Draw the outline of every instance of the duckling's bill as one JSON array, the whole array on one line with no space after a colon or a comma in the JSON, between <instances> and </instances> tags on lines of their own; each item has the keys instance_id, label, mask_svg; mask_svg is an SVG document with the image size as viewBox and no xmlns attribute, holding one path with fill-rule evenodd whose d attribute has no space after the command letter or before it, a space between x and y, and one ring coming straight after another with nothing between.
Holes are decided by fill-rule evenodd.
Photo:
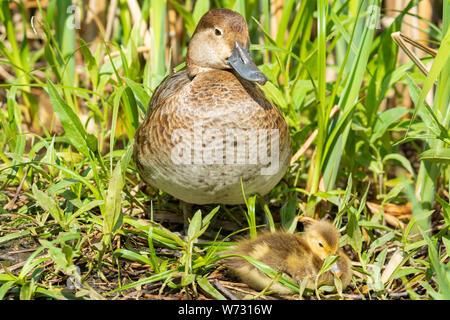
<instances>
[{"instance_id":1,"label":"duckling's bill","mask_svg":"<svg viewBox=\"0 0 450 320\"><path fill-rule=\"evenodd\" d=\"M335 263L331 268L330 270L340 278L343 274L343 273L339 267L337 263Z\"/></svg>"},{"instance_id":2,"label":"duckling's bill","mask_svg":"<svg viewBox=\"0 0 450 320\"><path fill-rule=\"evenodd\" d=\"M268 79L256 66L251 57L248 49L243 48L236 40L231 57L227 60L230 66L243 78L250 81L254 81L262 85L264 85Z\"/></svg>"}]
</instances>

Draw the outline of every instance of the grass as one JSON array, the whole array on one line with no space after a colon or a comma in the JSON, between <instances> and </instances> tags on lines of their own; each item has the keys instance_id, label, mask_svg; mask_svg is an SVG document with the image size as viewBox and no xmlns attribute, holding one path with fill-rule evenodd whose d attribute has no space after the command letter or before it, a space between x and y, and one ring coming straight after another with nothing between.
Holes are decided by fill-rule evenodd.
<instances>
[{"instance_id":1,"label":"grass","mask_svg":"<svg viewBox=\"0 0 450 320\"><path fill-rule=\"evenodd\" d=\"M349 289L332 292L330 288L306 289L256 260L246 257L252 264L308 299L450 299L450 247L449 160L450 95L448 82L450 69L449 1L443 1L441 22L427 21L430 41L438 50L436 57L425 56L422 60L433 64L425 77L412 62L398 63L399 50L390 35L400 30L404 19L419 2L413 1L390 22L375 29L380 1L284 1L276 30L270 29L272 3L268 1L154 1L111 1L106 10L116 3L118 12L113 21L98 19L97 41L92 41L71 25L77 19L76 12L86 13L87 9L73 10L71 1L38 1L31 8L28 2L0 0L0 94L3 101L0 106L0 299L148 299L163 298L226 299L230 294L247 299L267 299L270 292L259 293L239 286L222 265L220 253L230 248L238 235L255 237L266 216L272 231L280 227L289 232L297 232L299 216L331 218L342 234L340 244L352 260L354 275ZM245 206L201 206L192 219L186 237L182 237L181 202L158 190L147 187L140 182L131 157L134 133L145 114L154 89L173 68L180 69L189 39L202 15L212 7L225 7L240 12L248 20L252 55L269 80L262 89L283 113L290 128L293 151L299 150L317 128L317 135L311 147L293 162L282 181L265 197L249 195ZM172 16L181 17L182 27L174 25ZM414 107L408 108L407 88ZM331 111L336 105L340 112L330 117ZM142 33L144 23L153 33ZM434 94L431 100L425 98L432 90ZM382 8L381 18L390 12ZM332 265L324 264L322 272Z\"/></svg>"}]
</instances>

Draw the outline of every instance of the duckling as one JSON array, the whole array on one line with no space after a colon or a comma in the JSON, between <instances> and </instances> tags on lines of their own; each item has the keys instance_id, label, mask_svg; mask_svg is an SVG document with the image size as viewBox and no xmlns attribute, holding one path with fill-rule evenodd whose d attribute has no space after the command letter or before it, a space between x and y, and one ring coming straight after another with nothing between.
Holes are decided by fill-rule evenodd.
<instances>
[{"instance_id":1,"label":"duckling","mask_svg":"<svg viewBox=\"0 0 450 320\"><path fill-rule=\"evenodd\" d=\"M333 272L341 278L343 288L348 286L352 278L351 262L344 252L338 249L339 234L336 228L329 222L324 219L307 225L303 234L290 234L282 232L266 233L259 235L256 239L240 241L235 248L227 253L246 255L262 262L277 271L285 274L295 282L299 283L305 279L307 288L314 288L316 277L326 257L332 254L339 254L339 258L331 270L320 276L317 283L319 287L323 285L334 286L334 277ZM225 265L244 282L255 289L262 290L270 284L273 280L242 257L229 257L224 259ZM293 291L277 282L273 282L269 289L284 295L292 294Z\"/></svg>"},{"instance_id":2,"label":"duckling","mask_svg":"<svg viewBox=\"0 0 450 320\"><path fill-rule=\"evenodd\" d=\"M250 42L247 23L239 13L226 9L214 9L207 12L200 20L188 47L185 68L166 77L156 89L151 99L146 117L136 132L133 156L135 166L144 182L169 194L189 204L245 204L241 186L241 180L247 195L256 194L265 195L280 181L288 167L291 155L291 143L287 124L280 110L264 97L264 93L255 83L263 84L268 80L254 63L249 52ZM192 211L186 204L185 217L185 226Z\"/></svg>"}]
</instances>

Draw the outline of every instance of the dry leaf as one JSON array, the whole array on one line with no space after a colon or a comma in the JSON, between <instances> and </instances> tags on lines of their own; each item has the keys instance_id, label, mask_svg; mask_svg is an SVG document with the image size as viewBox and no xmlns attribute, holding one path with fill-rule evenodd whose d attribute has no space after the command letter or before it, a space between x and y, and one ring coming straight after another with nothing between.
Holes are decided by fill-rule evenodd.
<instances>
[{"instance_id":1,"label":"dry leaf","mask_svg":"<svg viewBox=\"0 0 450 320\"><path fill-rule=\"evenodd\" d=\"M384 271L381 276L381 279L384 285L388 281L390 277L403 260L403 251L401 250L397 250L392 256L389 261Z\"/></svg>"},{"instance_id":2,"label":"dry leaf","mask_svg":"<svg viewBox=\"0 0 450 320\"><path fill-rule=\"evenodd\" d=\"M384 213L393 216L400 218L404 218L405 217L409 219L411 218L412 210L412 204L409 202L404 205L400 205L392 204L389 203L384 206ZM370 211L374 214L379 213L381 210L381 205L376 203L367 201L366 204Z\"/></svg>"}]
</instances>

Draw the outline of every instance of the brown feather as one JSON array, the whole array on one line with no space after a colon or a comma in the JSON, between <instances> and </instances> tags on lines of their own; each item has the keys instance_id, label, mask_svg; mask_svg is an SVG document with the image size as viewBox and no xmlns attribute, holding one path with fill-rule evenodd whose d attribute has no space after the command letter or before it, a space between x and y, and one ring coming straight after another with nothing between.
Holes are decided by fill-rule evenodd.
<instances>
[{"instance_id":1,"label":"brown feather","mask_svg":"<svg viewBox=\"0 0 450 320\"><path fill-rule=\"evenodd\" d=\"M146 117L136 132L133 158L136 169L144 182L189 204L240 204L245 202L241 189L242 184L247 194L265 195L281 180L289 165L291 154L291 144L288 126L280 110L271 103L257 85L244 79L250 79L261 84L265 83L265 77L254 64L248 51L250 42L247 23L239 13L226 9L212 9L202 17L190 41L186 57L186 68L165 78L155 91L151 99ZM185 228L190 213L185 210ZM236 54L241 58L242 65L237 61Z\"/></svg>"}]
</instances>

